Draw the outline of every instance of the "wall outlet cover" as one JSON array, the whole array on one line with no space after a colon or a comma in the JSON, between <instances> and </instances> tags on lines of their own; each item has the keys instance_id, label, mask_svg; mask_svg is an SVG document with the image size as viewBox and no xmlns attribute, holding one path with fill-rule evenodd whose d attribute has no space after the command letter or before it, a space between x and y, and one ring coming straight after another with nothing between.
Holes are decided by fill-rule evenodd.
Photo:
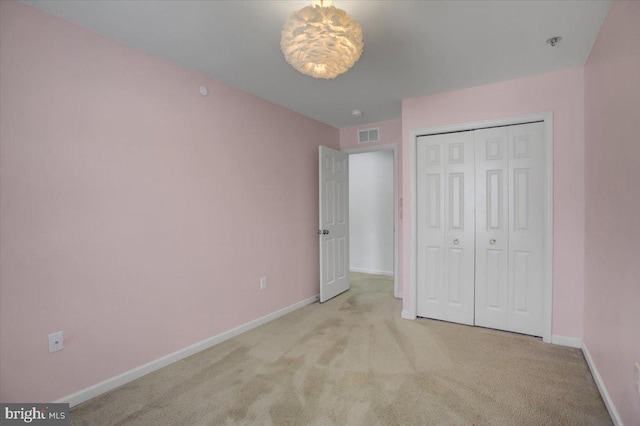
<instances>
[{"instance_id":1,"label":"wall outlet cover","mask_svg":"<svg viewBox=\"0 0 640 426\"><path fill-rule=\"evenodd\" d=\"M59 351L63 349L63 331L59 331L51 334L49 334L49 353Z\"/></svg>"}]
</instances>

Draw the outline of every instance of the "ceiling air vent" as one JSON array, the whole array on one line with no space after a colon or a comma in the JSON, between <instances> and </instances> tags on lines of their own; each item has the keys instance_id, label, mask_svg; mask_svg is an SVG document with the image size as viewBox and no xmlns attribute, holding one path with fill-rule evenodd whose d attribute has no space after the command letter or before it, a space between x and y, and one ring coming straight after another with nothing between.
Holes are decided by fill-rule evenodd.
<instances>
[{"instance_id":1,"label":"ceiling air vent","mask_svg":"<svg viewBox=\"0 0 640 426\"><path fill-rule=\"evenodd\" d=\"M379 141L379 128L371 128L373 129L368 129L362 130L358 132L358 143L362 143L377 142Z\"/></svg>"}]
</instances>

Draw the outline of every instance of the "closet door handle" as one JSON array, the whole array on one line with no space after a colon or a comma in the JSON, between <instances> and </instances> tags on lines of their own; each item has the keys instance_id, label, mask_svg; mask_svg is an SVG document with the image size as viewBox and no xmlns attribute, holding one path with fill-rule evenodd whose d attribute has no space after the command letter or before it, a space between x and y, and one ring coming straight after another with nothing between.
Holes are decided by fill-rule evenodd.
<instances>
[{"instance_id":1,"label":"closet door handle","mask_svg":"<svg viewBox=\"0 0 640 426\"><path fill-rule=\"evenodd\" d=\"M488 242L492 245L494 245L496 242L496 240L494 239L492 239Z\"/></svg>"},{"instance_id":2,"label":"closet door handle","mask_svg":"<svg viewBox=\"0 0 640 426\"><path fill-rule=\"evenodd\" d=\"M458 239L454 239L453 242L454 245L458 245L459 244L459 240Z\"/></svg>"}]
</instances>

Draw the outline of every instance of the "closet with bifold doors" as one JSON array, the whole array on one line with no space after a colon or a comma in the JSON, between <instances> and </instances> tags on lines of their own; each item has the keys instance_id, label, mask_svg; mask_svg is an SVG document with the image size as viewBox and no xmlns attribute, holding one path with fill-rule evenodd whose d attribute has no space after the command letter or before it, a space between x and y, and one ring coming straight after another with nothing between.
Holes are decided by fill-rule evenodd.
<instances>
[{"instance_id":1,"label":"closet with bifold doors","mask_svg":"<svg viewBox=\"0 0 640 426\"><path fill-rule=\"evenodd\" d=\"M417 137L417 316L539 336L543 335L545 260L546 211L549 198L546 182L546 158L543 122L529 123Z\"/></svg>"}]
</instances>

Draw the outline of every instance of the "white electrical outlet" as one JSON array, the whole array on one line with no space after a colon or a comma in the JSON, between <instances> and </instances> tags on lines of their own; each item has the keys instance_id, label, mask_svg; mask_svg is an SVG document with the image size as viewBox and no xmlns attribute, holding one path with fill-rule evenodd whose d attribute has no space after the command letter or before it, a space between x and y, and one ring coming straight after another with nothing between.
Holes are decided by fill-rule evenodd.
<instances>
[{"instance_id":1,"label":"white electrical outlet","mask_svg":"<svg viewBox=\"0 0 640 426\"><path fill-rule=\"evenodd\" d=\"M63 348L63 331L60 331L55 333L49 334L49 351L50 353L62 350Z\"/></svg>"},{"instance_id":2,"label":"white electrical outlet","mask_svg":"<svg viewBox=\"0 0 640 426\"><path fill-rule=\"evenodd\" d=\"M637 391L639 397L640 395L640 363L635 363L636 373L636 389Z\"/></svg>"},{"instance_id":3,"label":"white electrical outlet","mask_svg":"<svg viewBox=\"0 0 640 426\"><path fill-rule=\"evenodd\" d=\"M266 289L267 285L267 277L265 276L260 278L260 289Z\"/></svg>"}]
</instances>

